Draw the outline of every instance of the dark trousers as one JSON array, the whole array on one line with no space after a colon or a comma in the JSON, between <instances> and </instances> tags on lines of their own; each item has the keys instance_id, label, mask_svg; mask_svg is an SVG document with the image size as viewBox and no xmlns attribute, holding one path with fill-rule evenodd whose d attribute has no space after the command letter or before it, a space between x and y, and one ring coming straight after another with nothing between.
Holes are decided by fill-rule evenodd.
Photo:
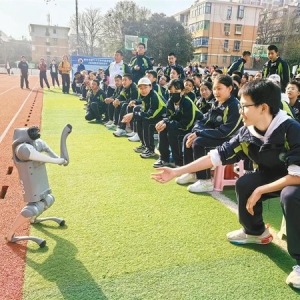
<instances>
[{"instance_id":1,"label":"dark trousers","mask_svg":"<svg viewBox=\"0 0 300 300\"><path fill-rule=\"evenodd\" d=\"M47 87L50 88L50 87L47 77L46 71L40 71L39 77L40 81L40 87L43 88L43 81L44 81Z\"/></svg>"},{"instance_id":2,"label":"dark trousers","mask_svg":"<svg viewBox=\"0 0 300 300\"><path fill-rule=\"evenodd\" d=\"M123 103L123 105L121 107L119 116L119 120L118 125L119 123L119 128L124 129L124 131L126 127L126 123L121 122L125 114L133 112L133 108L135 107L128 107L128 103Z\"/></svg>"},{"instance_id":3,"label":"dark trousers","mask_svg":"<svg viewBox=\"0 0 300 300\"><path fill-rule=\"evenodd\" d=\"M170 152L169 148L170 146L172 152L173 158L175 165L180 166L184 165L183 164L182 142L182 141L187 132L179 129L169 129L165 128L163 131L159 132L159 146L160 158L164 161L169 162L169 158Z\"/></svg>"},{"instance_id":4,"label":"dark trousers","mask_svg":"<svg viewBox=\"0 0 300 300\"><path fill-rule=\"evenodd\" d=\"M52 80L52 84L55 88L55 81L59 87L60 86L58 78L58 73L50 73L51 75Z\"/></svg>"},{"instance_id":5,"label":"dark trousers","mask_svg":"<svg viewBox=\"0 0 300 300\"><path fill-rule=\"evenodd\" d=\"M85 85L83 85L81 89L82 94L82 98L86 99L87 95L87 89Z\"/></svg>"},{"instance_id":6,"label":"dark trousers","mask_svg":"<svg viewBox=\"0 0 300 300\"><path fill-rule=\"evenodd\" d=\"M102 114L104 114L106 109L106 105L104 102L96 103L98 102L94 102L90 103L88 108L87 113L85 117L86 120L90 121L95 119L100 121L101 119L102 121Z\"/></svg>"},{"instance_id":7,"label":"dark trousers","mask_svg":"<svg viewBox=\"0 0 300 300\"><path fill-rule=\"evenodd\" d=\"M212 139L204 137L197 137L193 142L192 146L189 148L186 147L186 142L191 132L184 137L183 142L183 159L184 165L188 164L201 157L206 155L210 150L222 144L226 140L222 139ZM211 178L211 174L210 169L206 169L208 170L204 170L196 172L196 175L197 179L201 179L205 180Z\"/></svg>"},{"instance_id":8,"label":"dark trousers","mask_svg":"<svg viewBox=\"0 0 300 300\"><path fill-rule=\"evenodd\" d=\"M28 73L25 74L21 73L20 81L20 85L22 89L24 86L24 80L25 82L26 88L29 88Z\"/></svg>"},{"instance_id":9,"label":"dark trousers","mask_svg":"<svg viewBox=\"0 0 300 300\"><path fill-rule=\"evenodd\" d=\"M62 89L63 93L69 93L70 87L70 75L68 74L62 74Z\"/></svg>"},{"instance_id":10,"label":"dark trousers","mask_svg":"<svg viewBox=\"0 0 300 300\"><path fill-rule=\"evenodd\" d=\"M155 126L161 119L155 118L157 119L144 119L138 120L133 122L133 131L137 133L143 145L147 147L150 150L154 152L155 148L154 139L154 134L156 131ZM142 108L141 106L137 106L135 107L134 107L133 111L136 112L140 111Z\"/></svg>"},{"instance_id":11,"label":"dark trousers","mask_svg":"<svg viewBox=\"0 0 300 300\"><path fill-rule=\"evenodd\" d=\"M72 82L71 88L72 88L73 93L77 93L76 88L76 86L75 77Z\"/></svg>"},{"instance_id":12,"label":"dark trousers","mask_svg":"<svg viewBox=\"0 0 300 300\"><path fill-rule=\"evenodd\" d=\"M114 118L114 109L115 107L111 104L113 103L109 103L108 105L107 103L107 117L109 120L113 120ZM110 99L113 94L115 90L113 88L109 87L108 86L107 93L106 97Z\"/></svg>"},{"instance_id":13,"label":"dark trousers","mask_svg":"<svg viewBox=\"0 0 300 300\"><path fill-rule=\"evenodd\" d=\"M7 74L10 75L10 69L5 69L7 70Z\"/></svg>"},{"instance_id":14,"label":"dark trousers","mask_svg":"<svg viewBox=\"0 0 300 300\"><path fill-rule=\"evenodd\" d=\"M238 179L236 183L236 192L238 203L239 221L247 234L254 235L259 235L263 233L265 229L262 213L263 211L262 201L271 198L278 197L280 194L280 201L283 213L286 220L287 243L289 254L300 263L300 224L299 220L300 210L300 185L294 186L286 186L281 192L268 194L264 194L254 207L254 216L250 215L246 209L246 204L248 199L254 190L258 187L277 180L279 176L276 177L271 174L265 174L261 172L256 172L254 173L246 174Z\"/></svg>"}]
</instances>

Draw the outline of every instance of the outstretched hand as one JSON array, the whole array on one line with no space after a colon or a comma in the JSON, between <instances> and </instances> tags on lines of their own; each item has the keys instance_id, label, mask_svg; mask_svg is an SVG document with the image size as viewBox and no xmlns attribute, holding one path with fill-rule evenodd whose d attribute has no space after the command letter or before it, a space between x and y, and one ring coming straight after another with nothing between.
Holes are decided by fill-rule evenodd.
<instances>
[{"instance_id":1,"label":"outstretched hand","mask_svg":"<svg viewBox=\"0 0 300 300\"><path fill-rule=\"evenodd\" d=\"M159 168L155 169L161 172L157 173L153 173L151 174L151 178L155 180L160 183L165 183L169 181L175 177L176 176L175 171L174 169L166 167L161 167L163 168Z\"/></svg>"}]
</instances>

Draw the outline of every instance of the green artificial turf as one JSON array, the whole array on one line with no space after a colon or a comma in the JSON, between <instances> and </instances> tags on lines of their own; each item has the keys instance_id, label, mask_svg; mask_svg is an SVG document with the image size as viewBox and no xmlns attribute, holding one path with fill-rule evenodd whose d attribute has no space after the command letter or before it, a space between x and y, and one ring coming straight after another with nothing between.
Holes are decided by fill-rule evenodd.
<instances>
[{"instance_id":1,"label":"green artificial turf","mask_svg":"<svg viewBox=\"0 0 300 300\"><path fill-rule=\"evenodd\" d=\"M176 185L174 181L163 185L157 183L150 179L154 159L142 159L131 149L139 144L130 142L125 138L116 138L103 125L86 122L84 117L83 103L76 97L51 90L45 92L42 128L42 137L54 151L59 152L60 133L66 123L72 124L73 130L67 141L70 158L70 165L66 167L48 164L48 174L51 188L57 202L42 215L63 217L66 221L66 226L62 227L50 222L33 225L30 234L47 239L47 247L40 248L32 242L28 242L24 289L24 299L55 299L81 300L86 299L126 299L264 299L297 299L300 295L285 284L285 280L294 263L288 254L275 245L235 246L227 242L225 235L229 231L240 228L237 216L216 200L207 194L197 195L187 192L185 186Z\"/></svg>"}]
</instances>

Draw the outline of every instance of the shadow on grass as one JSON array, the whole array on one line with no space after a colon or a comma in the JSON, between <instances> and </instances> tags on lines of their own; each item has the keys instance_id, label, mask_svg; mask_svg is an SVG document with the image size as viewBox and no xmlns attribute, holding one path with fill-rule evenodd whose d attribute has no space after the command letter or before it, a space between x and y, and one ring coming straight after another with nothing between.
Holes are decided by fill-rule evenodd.
<instances>
[{"instance_id":1,"label":"shadow on grass","mask_svg":"<svg viewBox=\"0 0 300 300\"><path fill-rule=\"evenodd\" d=\"M278 246L272 243L271 243L267 245L247 244L243 245L237 245L237 247L241 247L245 248L262 253L272 260L280 269L288 275L292 270L292 266L296 264L295 260L284 250ZM300 290L299 290L292 288L292 289L296 294L300 295Z\"/></svg>"},{"instance_id":2,"label":"shadow on grass","mask_svg":"<svg viewBox=\"0 0 300 300\"><path fill-rule=\"evenodd\" d=\"M78 250L75 245L71 243L67 240L52 233L45 228L53 229L58 227L36 224L35 228L54 240L56 244L52 254L42 263L38 263L32 259L27 257L27 264L47 280L47 281L54 282L58 288L63 298L69 300L85 299L106 300L108 299L84 265L76 257ZM28 249L28 252L35 253L47 252L48 251L47 247L34 250Z\"/></svg>"}]
</instances>

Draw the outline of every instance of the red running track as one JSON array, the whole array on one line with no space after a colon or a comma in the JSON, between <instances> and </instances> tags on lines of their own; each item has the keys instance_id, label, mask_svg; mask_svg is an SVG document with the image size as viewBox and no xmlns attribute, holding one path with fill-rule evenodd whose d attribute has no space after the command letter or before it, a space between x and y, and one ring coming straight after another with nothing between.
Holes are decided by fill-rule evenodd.
<instances>
[{"instance_id":1,"label":"red running track","mask_svg":"<svg viewBox=\"0 0 300 300\"><path fill-rule=\"evenodd\" d=\"M0 163L0 300L21 300L24 276L26 249L27 244L25 241L15 244L6 242L5 237L15 219L25 205L19 184L18 175L12 159L12 152L11 147L14 128L27 127L35 125L40 126L41 122L41 115L43 103L43 90L39 89L39 80L37 76L30 76L29 79L31 89L29 90L20 88L20 77L17 75L11 76L0 74L0 156L1 154ZM29 230L29 224L18 230L17 235L27 235Z\"/></svg>"}]
</instances>

